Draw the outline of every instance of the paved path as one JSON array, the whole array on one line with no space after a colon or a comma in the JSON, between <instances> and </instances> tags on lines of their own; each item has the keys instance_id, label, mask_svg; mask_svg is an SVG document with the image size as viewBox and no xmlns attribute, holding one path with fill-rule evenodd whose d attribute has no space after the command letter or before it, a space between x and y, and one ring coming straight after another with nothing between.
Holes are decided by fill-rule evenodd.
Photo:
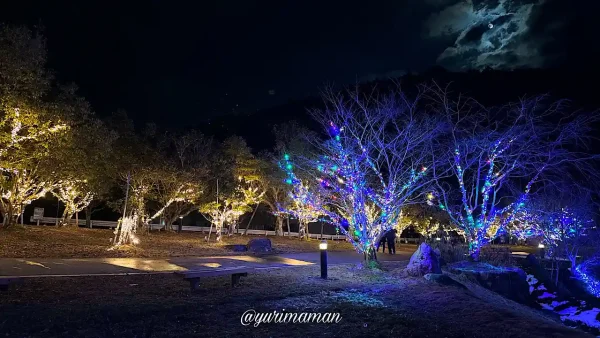
<instances>
[{"instance_id":1,"label":"paved path","mask_svg":"<svg viewBox=\"0 0 600 338\"><path fill-rule=\"evenodd\" d=\"M0 276L40 277L45 276L76 276L114 274L165 273L186 270L244 266L262 268L297 266L316 264L320 262L320 252L288 254L261 257L249 256L182 257L163 259L129 258L94 258L72 259L60 259L40 258L34 259L4 258L0 259ZM329 264L357 263L361 261L361 255L351 251L329 252L328 257ZM409 259L413 249L407 248L397 251L397 255L381 254L377 255L380 261L400 261Z\"/></svg>"}]
</instances>

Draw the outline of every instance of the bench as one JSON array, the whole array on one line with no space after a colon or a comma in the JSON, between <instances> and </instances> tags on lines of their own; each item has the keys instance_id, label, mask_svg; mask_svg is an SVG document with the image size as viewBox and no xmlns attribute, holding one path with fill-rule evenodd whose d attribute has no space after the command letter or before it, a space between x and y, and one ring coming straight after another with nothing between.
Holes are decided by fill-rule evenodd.
<instances>
[{"instance_id":1,"label":"bench","mask_svg":"<svg viewBox=\"0 0 600 338\"><path fill-rule=\"evenodd\" d=\"M199 282L201 278L208 277L212 277L226 275L231 275L232 279L232 287L236 286L242 276L246 277L248 273L255 269L248 267L237 267L233 268L223 268L196 270L192 270L176 272L176 274L181 276L185 280L189 281L190 285L192 291L199 291Z\"/></svg>"},{"instance_id":2,"label":"bench","mask_svg":"<svg viewBox=\"0 0 600 338\"><path fill-rule=\"evenodd\" d=\"M0 290L3 291L8 290L9 286L12 284L20 283L23 280L19 277L0 277Z\"/></svg>"}]
</instances>

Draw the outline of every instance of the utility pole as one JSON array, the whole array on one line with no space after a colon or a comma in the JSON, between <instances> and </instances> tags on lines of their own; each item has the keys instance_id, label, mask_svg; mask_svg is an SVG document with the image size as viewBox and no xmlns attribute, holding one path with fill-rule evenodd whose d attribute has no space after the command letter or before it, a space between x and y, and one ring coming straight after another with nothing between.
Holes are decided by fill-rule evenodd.
<instances>
[{"instance_id":1,"label":"utility pole","mask_svg":"<svg viewBox=\"0 0 600 338\"><path fill-rule=\"evenodd\" d=\"M126 194L125 198L125 202L124 206L122 219L124 219L126 214L126 208L128 200L128 195L130 183L130 173L129 171L127 178Z\"/></svg>"}]
</instances>

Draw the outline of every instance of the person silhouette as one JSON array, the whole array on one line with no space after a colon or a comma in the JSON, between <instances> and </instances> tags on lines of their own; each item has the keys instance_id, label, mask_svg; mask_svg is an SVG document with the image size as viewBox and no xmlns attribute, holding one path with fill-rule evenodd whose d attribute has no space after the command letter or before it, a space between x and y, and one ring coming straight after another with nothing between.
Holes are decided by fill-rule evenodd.
<instances>
[{"instance_id":1,"label":"person silhouette","mask_svg":"<svg viewBox=\"0 0 600 338\"><path fill-rule=\"evenodd\" d=\"M397 231L396 229L391 229L386 233L385 237L387 240L388 249L388 253L393 254L397 253L396 252L395 247L395 242Z\"/></svg>"},{"instance_id":2,"label":"person silhouette","mask_svg":"<svg viewBox=\"0 0 600 338\"><path fill-rule=\"evenodd\" d=\"M378 244L377 248L377 252L379 252L379 248L382 247L382 252L385 253L386 241L386 235L388 234L384 234L381 238ZM389 250L389 245L388 247L388 252Z\"/></svg>"}]
</instances>

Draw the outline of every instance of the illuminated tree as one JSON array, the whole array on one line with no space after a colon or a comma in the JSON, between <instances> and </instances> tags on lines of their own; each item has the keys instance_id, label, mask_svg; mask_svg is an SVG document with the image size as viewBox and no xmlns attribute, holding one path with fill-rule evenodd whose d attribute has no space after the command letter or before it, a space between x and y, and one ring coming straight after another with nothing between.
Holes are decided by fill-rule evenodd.
<instances>
[{"instance_id":1,"label":"illuminated tree","mask_svg":"<svg viewBox=\"0 0 600 338\"><path fill-rule=\"evenodd\" d=\"M530 238L540 238L547 251L547 256L554 258L568 258L574 271L577 264L577 258L583 253L579 252L583 246L598 247L598 235L594 218L597 205L593 202L590 192L576 187L576 183L571 182L558 185L556 190L550 191L545 190L532 197L531 203L518 214L510 225L512 233L521 239ZM586 252L586 256L597 254L594 252Z\"/></svg>"},{"instance_id":2,"label":"illuminated tree","mask_svg":"<svg viewBox=\"0 0 600 338\"><path fill-rule=\"evenodd\" d=\"M139 239L136 233L137 231L137 225L139 221L136 219L138 215L132 214L134 215L127 216L119 220L116 228L114 232L115 236L113 242L113 246L109 250L115 249L121 246L130 244L135 245L139 244Z\"/></svg>"},{"instance_id":3,"label":"illuminated tree","mask_svg":"<svg viewBox=\"0 0 600 338\"><path fill-rule=\"evenodd\" d=\"M307 184L309 197L305 198L324 220L334 225L367 260L375 259L376 245L385 233L396 226L403 206L415 199L436 174L432 140L438 131L439 124L418 108L417 101L411 102L402 94L361 98L359 93L351 93L347 96L330 94L326 97L328 106L326 110L312 112L316 119L327 129L330 139L324 142L315 144L319 152L311 157L297 159L298 169L290 162L283 165L288 175L287 182L296 191L302 192L302 185ZM297 170L312 179L302 181L296 175Z\"/></svg>"},{"instance_id":4,"label":"illuminated tree","mask_svg":"<svg viewBox=\"0 0 600 338\"><path fill-rule=\"evenodd\" d=\"M2 183L2 201L1 208L4 218L4 225L9 226L16 223L18 218L23 212L24 207L36 200L43 197L55 188L56 183L52 178L45 175L39 175L38 166L29 166L29 168L13 168L12 171L4 173L4 180Z\"/></svg>"},{"instance_id":5,"label":"illuminated tree","mask_svg":"<svg viewBox=\"0 0 600 338\"><path fill-rule=\"evenodd\" d=\"M68 225L74 214L75 214L84 209L93 199L93 194L90 190L86 181L65 180L67 181L59 181L56 186L57 187L51 191L59 200L65 204L65 208L59 225Z\"/></svg>"},{"instance_id":6,"label":"illuminated tree","mask_svg":"<svg viewBox=\"0 0 600 338\"><path fill-rule=\"evenodd\" d=\"M523 100L518 103L489 109L472 100L460 97L453 102L444 91L437 89L431 94L437 104L437 110L444 112L451 128L450 141L450 166L452 170L452 177L437 180L437 187L429 197L429 203L447 212L451 220L465 233L471 256L474 260L478 259L481 247L494 240L526 205L530 191L536 184L541 185L549 176L567 172L566 167L573 163L576 170L581 170L580 162L591 157L569 149L569 145L574 145L585 137L594 118L584 114L575 116L564 114L563 101L547 105L542 98Z\"/></svg>"},{"instance_id":7,"label":"illuminated tree","mask_svg":"<svg viewBox=\"0 0 600 338\"><path fill-rule=\"evenodd\" d=\"M289 121L289 122L275 126L273 130L276 140L275 153L279 155L266 154L262 156L263 172L261 182L264 186L265 195L262 202L267 205L272 214L276 217L276 233L282 236L284 218L288 216L288 232L289 230L289 217L291 213L300 220L300 229L302 233L299 238L308 238L308 223L316 221L318 216L310 215L309 211L305 217L303 207L309 207L298 198L294 199L294 192L290 190L290 186L285 182L286 176L286 172L281 170L279 160L285 153L293 153L301 156L309 154L313 147L307 140L318 138L315 133L301 126L295 121ZM287 212L291 208L294 212Z\"/></svg>"},{"instance_id":8,"label":"illuminated tree","mask_svg":"<svg viewBox=\"0 0 600 338\"><path fill-rule=\"evenodd\" d=\"M5 227L15 223L24 206L43 196L53 188L57 178L53 175L51 167L45 164L54 141L66 132L69 126L65 114L58 105L45 98L50 92L52 84L52 77L45 67L46 59L45 41L41 36L21 27L1 26L0 31L0 167L1 175L0 192L2 196L0 207Z\"/></svg>"},{"instance_id":9,"label":"illuminated tree","mask_svg":"<svg viewBox=\"0 0 600 338\"><path fill-rule=\"evenodd\" d=\"M159 142L158 146L162 162L161 167L156 170L155 181L150 198L157 209L150 213L149 220L164 217L166 229L171 229L171 225L180 217L184 216L197 209L197 201L203 192L203 184L208 174L208 162L212 148L212 140L195 131L191 131L182 135L177 135L170 133L166 134Z\"/></svg>"},{"instance_id":10,"label":"illuminated tree","mask_svg":"<svg viewBox=\"0 0 600 338\"><path fill-rule=\"evenodd\" d=\"M147 127L141 135L136 133L133 122L127 116L126 112L119 110L112 115L107 121L107 126L118 135L114 142L112 160L114 168L111 172L121 193L121 198L110 201L109 205L116 211L120 213L127 211L124 217L132 216L137 223L137 227L144 227L149 220L149 213L147 209L147 202L152 196L160 170L161 158L155 148L151 146L149 139L153 136L152 129Z\"/></svg>"},{"instance_id":11,"label":"illuminated tree","mask_svg":"<svg viewBox=\"0 0 600 338\"><path fill-rule=\"evenodd\" d=\"M412 226L415 231L428 240L441 232L446 232L454 230L446 214L435 207L424 204L411 204L402 209L402 215L401 219L402 229Z\"/></svg>"},{"instance_id":12,"label":"illuminated tree","mask_svg":"<svg viewBox=\"0 0 600 338\"><path fill-rule=\"evenodd\" d=\"M252 210L252 206L256 207L263 198L265 192L260 184L262 179L261 175L260 164L242 138L234 136L224 141L219 150L214 153L211 158L210 179L205 185L206 189L198 203L200 212L211 222L211 229L209 236L212 231L212 226L216 226L217 241L221 240L223 227L229 225L228 234L233 234L238 224L239 219L243 214Z\"/></svg>"},{"instance_id":13,"label":"illuminated tree","mask_svg":"<svg viewBox=\"0 0 600 338\"><path fill-rule=\"evenodd\" d=\"M309 223L318 221L320 216L324 216L325 205L321 199L321 195L310 190L309 186L308 186L294 177L293 188L289 195L291 201L284 210L281 205L281 213L287 213L298 219L299 223L299 238L309 240L309 234L308 227Z\"/></svg>"},{"instance_id":14,"label":"illuminated tree","mask_svg":"<svg viewBox=\"0 0 600 338\"><path fill-rule=\"evenodd\" d=\"M113 183L110 178L110 173L114 167L111 154L113 153L112 145L117 135L112 132L99 120L95 116L89 103L77 95L75 86L64 87L56 102L62 111L67 113L71 120L69 130L53 144L51 152L52 157L47 165L52 167L59 179L51 193L65 206L60 225L69 225L72 217L89 206L92 201L106 193Z\"/></svg>"},{"instance_id":15,"label":"illuminated tree","mask_svg":"<svg viewBox=\"0 0 600 338\"><path fill-rule=\"evenodd\" d=\"M281 210L285 210L291 201L289 197L288 187L284 182L285 175L274 162L274 155L264 152L260 158L260 163L262 174L259 183L264 194L262 200L259 202L267 207L271 214L275 216L276 226L275 225L276 235L283 236L283 226L284 220L287 214ZM249 228L250 224L248 224L246 230Z\"/></svg>"},{"instance_id":16,"label":"illuminated tree","mask_svg":"<svg viewBox=\"0 0 600 338\"><path fill-rule=\"evenodd\" d=\"M215 228L217 242L221 242L222 233L225 225L229 225L228 234L233 234L237 225L238 220L243 214L252 210L251 206L259 203L263 194L257 187L253 187L251 183L242 179L234 192L226 197L222 197L220 201L211 202L203 205L200 210Z\"/></svg>"}]
</instances>

